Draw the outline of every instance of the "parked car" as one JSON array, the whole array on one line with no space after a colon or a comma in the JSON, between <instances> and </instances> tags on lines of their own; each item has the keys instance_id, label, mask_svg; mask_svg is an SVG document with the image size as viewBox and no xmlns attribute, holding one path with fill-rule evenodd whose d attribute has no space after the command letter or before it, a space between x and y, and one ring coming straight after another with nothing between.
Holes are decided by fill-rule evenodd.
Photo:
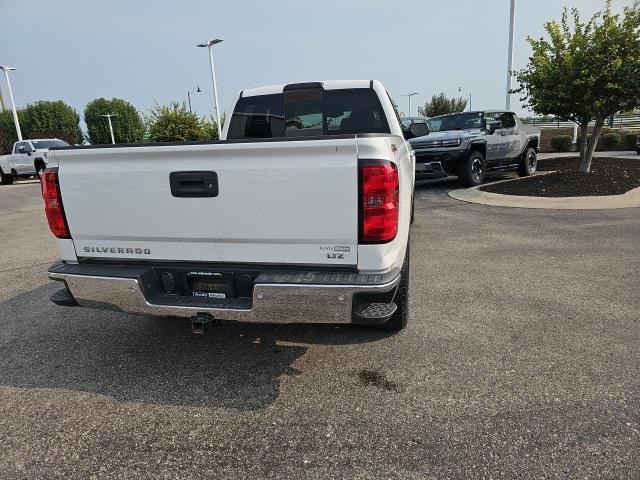
<instances>
[{"instance_id":1,"label":"parked car","mask_svg":"<svg viewBox=\"0 0 640 480\"><path fill-rule=\"evenodd\" d=\"M57 148L50 153L50 168L44 172L43 194L49 225L58 239L61 261L49 268L49 277L66 285L53 299L57 304L110 309L134 313L191 317L194 332L199 333L210 319L279 323L323 323L379 325L394 332L405 327L408 318L409 272L409 226L412 214L415 167L412 153L387 93L379 81L322 81L241 90L220 141Z\"/></svg>"},{"instance_id":2,"label":"parked car","mask_svg":"<svg viewBox=\"0 0 640 480\"><path fill-rule=\"evenodd\" d=\"M36 175L40 176L42 172L46 169L47 164L48 150L53 147L68 146L68 144L62 140L58 139L33 139L15 142L11 154L0 156L0 184L4 185L13 183L15 177L28 177Z\"/></svg>"},{"instance_id":3,"label":"parked car","mask_svg":"<svg viewBox=\"0 0 640 480\"><path fill-rule=\"evenodd\" d=\"M537 154L540 136L539 132L531 133L526 131L521 121L513 112L497 111L474 111L433 117L428 120L429 134L422 137L409 139L416 156L416 175L420 178L435 178L450 175L457 175L464 186L477 186L483 182L486 172L495 171L516 170L520 176L529 176L535 173L537 166Z\"/></svg>"}]
</instances>

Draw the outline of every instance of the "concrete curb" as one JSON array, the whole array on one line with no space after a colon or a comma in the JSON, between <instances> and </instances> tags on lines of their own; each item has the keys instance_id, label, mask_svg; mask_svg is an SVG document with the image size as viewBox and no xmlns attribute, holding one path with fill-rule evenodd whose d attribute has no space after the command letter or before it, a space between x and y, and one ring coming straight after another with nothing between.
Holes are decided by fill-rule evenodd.
<instances>
[{"instance_id":1,"label":"concrete curb","mask_svg":"<svg viewBox=\"0 0 640 480\"><path fill-rule=\"evenodd\" d=\"M640 186L621 195L581 197L539 197L506 195L479 191L480 186L466 189L449 190L448 195L453 198L464 202L496 206L519 208L542 209L578 210L618 209L640 207Z\"/></svg>"}]
</instances>

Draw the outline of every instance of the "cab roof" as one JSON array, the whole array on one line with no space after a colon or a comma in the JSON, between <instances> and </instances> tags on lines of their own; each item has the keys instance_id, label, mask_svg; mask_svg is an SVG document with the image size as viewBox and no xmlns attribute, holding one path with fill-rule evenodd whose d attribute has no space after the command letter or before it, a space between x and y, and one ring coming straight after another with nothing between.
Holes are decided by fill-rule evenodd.
<instances>
[{"instance_id":1,"label":"cab roof","mask_svg":"<svg viewBox=\"0 0 640 480\"><path fill-rule=\"evenodd\" d=\"M437 117L449 116L453 115L466 114L473 114L500 113L511 113L515 114L514 112L509 110L492 109L488 109L486 110L476 110L472 111L456 112L446 114L438 115ZM433 118L437 118L435 117L430 117Z\"/></svg>"},{"instance_id":2,"label":"cab roof","mask_svg":"<svg viewBox=\"0 0 640 480\"><path fill-rule=\"evenodd\" d=\"M330 80L326 81L322 81L299 83L282 84L278 85L265 86L243 90L239 93L241 97L284 93L282 92L287 88L294 88L298 85L302 86L306 84L306 89L315 84L327 90L357 88L369 88L373 86L374 80Z\"/></svg>"}]
</instances>

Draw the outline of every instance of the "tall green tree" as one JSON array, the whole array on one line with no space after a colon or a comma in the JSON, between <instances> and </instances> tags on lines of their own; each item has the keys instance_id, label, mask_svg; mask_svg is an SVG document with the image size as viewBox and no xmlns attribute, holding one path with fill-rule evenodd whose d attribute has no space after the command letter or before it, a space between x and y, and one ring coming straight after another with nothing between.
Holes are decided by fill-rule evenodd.
<instances>
[{"instance_id":1,"label":"tall green tree","mask_svg":"<svg viewBox=\"0 0 640 480\"><path fill-rule=\"evenodd\" d=\"M59 130L64 132L74 139L75 143L83 143L84 139L79 124L80 118L76 110L62 101L37 101L26 106L19 115L19 119L23 135L28 138L31 132L40 131Z\"/></svg>"},{"instance_id":2,"label":"tall green tree","mask_svg":"<svg viewBox=\"0 0 640 480\"><path fill-rule=\"evenodd\" d=\"M17 140L17 135L14 121L11 110L7 109L0 113L0 136L2 139L2 143L0 149L1 152L8 153L11 149L13 145ZM19 121L22 127L24 120L23 111L19 108L18 113Z\"/></svg>"},{"instance_id":3,"label":"tall green tree","mask_svg":"<svg viewBox=\"0 0 640 480\"><path fill-rule=\"evenodd\" d=\"M467 99L461 98L450 98L443 92L436 95L433 95L431 99L422 106L418 108L419 114L426 117L430 117L459 112L463 112L466 108L468 102Z\"/></svg>"},{"instance_id":4,"label":"tall green tree","mask_svg":"<svg viewBox=\"0 0 640 480\"><path fill-rule=\"evenodd\" d=\"M51 129L47 130L38 130L30 131L28 135L24 138L31 139L37 139L56 138L62 140L66 142L70 145L76 144L77 142L75 135L68 133L58 129Z\"/></svg>"},{"instance_id":5,"label":"tall green tree","mask_svg":"<svg viewBox=\"0 0 640 480\"><path fill-rule=\"evenodd\" d=\"M166 106L160 106L158 105L151 110L148 120L148 125L150 136L150 140L156 142L189 141L201 140L203 135L203 130L202 123L196 113L189 112L187 106L183 103L173 102Z\"/></svg>"},{"instance_id":6,"label":"tall green tree","mask_svg":"<svg viewBox=\"0 0 640 480\"><path fill-rule=\"evenodd\" d=\"M0 155L2 155L10 153L13 143L7 136L4 131L0 128Z\"/></svg>"},{"instance_id":7,"label":"tall green tree","mask_svg":"<svg viewBox=\"0 0 640 480\"><path fill-rule=\"evenodd\" d=\"M114 135L115 143L138 143L143 141L145 130L144 124L141 116L134 106L125 100L114 98L110 100L104 98L100 98L92 101L87 104L84 110L84 119L87 126L87 136L90 143L95 144L111 144L111 137L107 118L100 115L109 114L117 114L112 119L112 124Z\"/></svg>"},{"instance_id":8,"label":"tall green tree","mask_svg":"<svg viewBox=\"0 0 640 480\"><path fill-rule=\"evenodd\" d=\"M613 14L609 0L604 11L598 12L587 22L582 21L577 9L571 10L571 16L565 8L560 22L552 21L546 23L545 28L548 38L527 39L533 51L528 66L515 73L520 87L513 92L522 92L524 105L538 113L569 119L579 124L581 132L580 152L581 158L580 171L589 173L592 158L606 119L617 112L632 110L640 105L640 4L636 1L633 6L624 8L622 14ZM591 121L595 121L592 135L588 137L588 126Z\"/></svg>"}]
</instances>

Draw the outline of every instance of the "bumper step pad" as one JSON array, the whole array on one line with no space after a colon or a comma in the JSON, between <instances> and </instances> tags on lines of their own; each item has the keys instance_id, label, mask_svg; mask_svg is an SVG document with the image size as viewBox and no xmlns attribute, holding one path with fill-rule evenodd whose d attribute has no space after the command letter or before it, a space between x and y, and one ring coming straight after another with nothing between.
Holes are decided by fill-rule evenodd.
<instances>
[{"instance_id":1,"label":"bumper step pad","mask_svg":"<svg viewBox=\"0 0 640 480\"><path fill-rule=\"evenodd\" d=\"M378 324L383 323L390 319L392 315L397 311L397 305L393 302L388 303L366 303L359 306L354 310L354 315L360 322L365 323Z\"/></svg>"}]
</instances>

